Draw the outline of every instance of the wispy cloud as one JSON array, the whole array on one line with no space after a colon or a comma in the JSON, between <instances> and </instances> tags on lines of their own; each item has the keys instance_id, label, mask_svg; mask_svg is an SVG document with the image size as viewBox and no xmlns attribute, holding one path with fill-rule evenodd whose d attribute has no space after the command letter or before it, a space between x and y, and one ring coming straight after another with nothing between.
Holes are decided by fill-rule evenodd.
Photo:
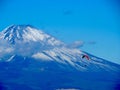
<instances>
[{"instance_id":1,"label":"wispy cloud","mask_svg":"<svg viewBox=\"0 0 120 90\"><path fill-rule=\"evenodd\" d=\"M71 15L73 12L70 10L64 10L63 13L65 15Z\"/></svg>"},{"instance_id":2,"label":"wispy cloud","mask_svg":"<svg viewBox=\"0 0 120 90\"><path fill-rule=\"evenodd\" d=\"M69 48L80 48L85 46L86 45L95 45L97 43L94 41L89 41L87 42L79 40L77 41L76 41L72 43L67 45Z\"/></svg>"},{"instance_id":3,"label":"wispy cloud","mask_svg":"<svg viewBox=\"0 0 120 90\"><path fill-rule=\"evenodd\" d=\"M96 43L95 41L89 41L88 44L93 45L97 44Z\"/></svg>"},{"instance_id":4,"label":"wispy cloud","mask_svg":"<svg viewBox=\"0 0 120 90\"><path fill-rule=\"evenodd\" d=\"M83 41L76 41L68 45L68 47L73 48L78 48L83 47L84 43Z\"/></svg>"},{"instance_id":5,"label":"wispy cloud","mask_svg":"<svg viewBox=\"0 0 120 90\"><path fill-rule=\"evenodd\" d=\"M13 48L13 47L3 40L0 40L0 57L5 56L3 55L8 55L9 53L9 55L13 54L14 49Z\"/></svg>"}]
</instances>

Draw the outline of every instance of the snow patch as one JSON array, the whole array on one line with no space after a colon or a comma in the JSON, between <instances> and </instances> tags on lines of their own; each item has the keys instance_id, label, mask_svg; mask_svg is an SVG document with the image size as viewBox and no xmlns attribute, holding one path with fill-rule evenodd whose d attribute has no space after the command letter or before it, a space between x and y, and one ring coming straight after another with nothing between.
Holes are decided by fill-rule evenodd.
<instances>
[{"instance_id":1,"label":"snow patch","mask_svg":"<svg viewBox=\"0 0 120 90\"><path fill-rule=\"evenodd\" d=\"M16 55L12 55L6 62L8 62L12 61L15 56Z\"/></svg>"},{"instance_id":2,"label":"snow patch","mask_svg":"<svg viewBox=\"0 0 120 90\"><path fill-rule=\"evenodd\" d=\"M31 56L36 59L49 60L53 60L51 58L46 55L42 53L37 53Z\"/></svg>"}]
</instances>

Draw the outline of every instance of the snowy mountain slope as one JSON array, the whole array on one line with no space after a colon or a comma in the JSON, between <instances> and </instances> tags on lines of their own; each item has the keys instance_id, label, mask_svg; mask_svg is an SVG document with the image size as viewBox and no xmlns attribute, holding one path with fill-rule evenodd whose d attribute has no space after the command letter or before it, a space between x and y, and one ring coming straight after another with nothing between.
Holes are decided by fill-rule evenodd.
<instances>
[{"instance_id":1,"label":"snowy mountain slope","mask_svg":"<svg viewBox=\"0 0 120 90\"><path fill-rule=\"evenodd\" d=\"M76 69L70 65L66 65L64 64L58 63L51 61L44 61L40 59L38 60L32 59L34 58L24 57L26 58L19 56L15 55L17 56L12 56L12 60L8 62L0 62L0 82L2 86L0 87L4 88L6 88L2 90L5 90L14 90L18 89L17 90L21 89L26 90L51 90L64 89L68 89L68 90L72 88L80 90L119 90L119 84L120 86L119 80L120 80L118 70L117 72L109 69L109 71L97 71L100 69L95 69L95 67L88 71L89 72L81 71ZM90 68L91 66L90 64L90 67L87 67L87 69ZM81 69L82 71L82 68L78 68ZM106 70L105 67L104 69ZM116 68L115 70L117 70Z\"/></svg>"},{"instance_id":2,"label":"snowy mountain slope","mask_svg":"<svg viewBox=\"0 0 120 90\"><path fill-rule=\"evenodd\" d=\"M85 71L96 71L94 72L101 71L119 71L120 69L118 68L119 66L120 68L119 64L118 66L117 68L115 64L113 65L108 61L101 59L98 58L90 55L88 54L91 59L92 60L83 59L81 58L83 54L87 54L85 53L84 53L77 49L70 49L63 47L61 48L54 48L50 50L44 50L44 51L33 54L33 56L32 57L36 59L40 59L54 61L59 62L57 63L73 66L71 67L78 69L76 70Z\"/></svg>"},{"instance_id":3,"label":"snowy mountain slope","mask_svg":"<svg viewBox=\"0 0 120 90\"><path fill-rule=\"evenodd\" d=\"M79 49L67 47L64 43L47 34L42 31L37 29L32 26L28 25L13 25L3 30L0 34L0 85L1 83L0 89L5 87L8 90L15 90L19 88L25 90L27 89L32 90L54 90L63 88L74 88L80 90L96 90L95 87L99 90L114 90L114 88L118 88L120 84L119 82L120 66L116 64L100 58L83 51L79 50ZM90 59L90 60L85 59L87 58L82 58L83 55L87 55ZM92 81L93 85L89 85ZM103 87L100 86L102 85Z\"/></svg>"},{"instance_id":4,"label":"snowy mountain slope","mask_svg":"<svg viewBox=\"0 0 120 90\"><path fill-rule=\"evenodd\" d=\"M54 62L66 65L69 65L78 70L83 71L91 71L89 70L96 71L103 71L101 70L109 71L113 70L114 71L118 71L120 70L118 67L114 66L115 64L112 66L111 67L111 63L107 61L96 57L86 53L74 48L68 48L65 44L51 36L47 34L40 30L38 30L32 26L30 25L12 25L1 32L1 37L0 35L1 40L6 41L6 43L10 44L12 46L8 47L8 46L5 48L3 49L9 49L9 50L6 55L6 52L5 54L5 58L1 56L6 61L12 61L12 58L16 55L20 56L33 58L37 60L48 61L54 61ZM80 58L83 56L81 55L88 55L90 58L90 60ZM1 53L3 53L2 51Z\"/></svg>"}]
</instances>

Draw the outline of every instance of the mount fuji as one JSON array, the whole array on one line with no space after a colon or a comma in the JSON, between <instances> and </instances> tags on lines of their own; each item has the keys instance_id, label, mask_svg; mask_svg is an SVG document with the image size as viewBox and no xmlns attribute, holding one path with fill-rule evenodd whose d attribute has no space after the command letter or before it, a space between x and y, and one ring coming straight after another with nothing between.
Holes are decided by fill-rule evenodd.
<instances>
[{"instance_id":1,"label":"mount fuji","mask_svg":"<svg viewBox=\"0 0 120 90\"><path fill-rule=\"evenodd\" d=\"M30 25L11 25L1 32L0 33L0 90L53 90L120 90L120 65L114 63L95 56L83 51L76 48L68 47L68 45L52 36ZM87 58L83 58L82 59L83 55L89 56L89 61Z\"/></svg>"}]
</instances>

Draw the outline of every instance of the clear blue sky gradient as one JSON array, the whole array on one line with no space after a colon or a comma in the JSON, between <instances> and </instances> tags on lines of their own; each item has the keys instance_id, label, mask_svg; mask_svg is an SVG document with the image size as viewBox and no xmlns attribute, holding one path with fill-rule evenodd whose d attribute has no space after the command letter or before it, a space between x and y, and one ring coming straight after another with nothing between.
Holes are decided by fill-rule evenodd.
<instances>
[{"instance_id":1,"label":"clear blue sky gradient","mask_svg":"<svg viewBox=\"0 0 120 90\"><path fill-rule=\"evenodd\" d=\"M0 0L0 30L2 30L6 27L12 24L30 24L47 32L61 40L67 43L70 43L79 40L86 42L84 46L81 49L88 52L100 57L101 57L120 64L120 1L118 0ZM92 45L93 44L88 44L88 42L96 42L96 44Z\"/></svg>"}]
</instances>

